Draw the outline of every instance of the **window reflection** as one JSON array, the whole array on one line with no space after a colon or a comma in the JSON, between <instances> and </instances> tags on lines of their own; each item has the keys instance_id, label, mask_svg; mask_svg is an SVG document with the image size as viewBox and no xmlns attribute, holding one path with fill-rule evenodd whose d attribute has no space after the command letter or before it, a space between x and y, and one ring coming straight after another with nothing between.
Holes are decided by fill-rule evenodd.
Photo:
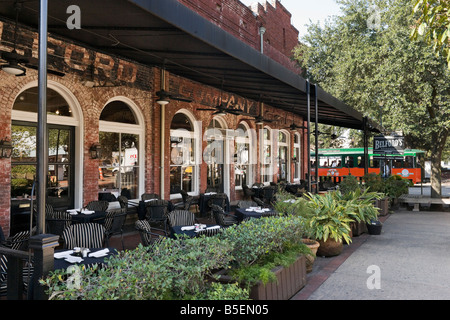
<instances>
[{"instance_id":1,"label":"window reflection","mask_svg":"<svg viewBox=\"0 0 450 320\"><path fill-rule=\"evenodd\" d=\"M132 198L138 198L138 171L139 165L138 161L139 157L138 154L139 136L133 134L106 132L99 132L99 139L102 149L99 171L99 199L107 195L112 194L116 198L123 193Z\"/></svg>"},{"instance_id":2,"label":"window reflection","mask_svg":"<svg viewBox=\"0 0 450 320\"><path fill-rule=\"evenodd\" d=\"M176 194L183 190L187 192L194 192L194 184L193 182L195 170L195 143L193 127L188 117L182 113L178 113L174 117L171 124L170 147L170 194Z\"/></svg>"}]
</instances>

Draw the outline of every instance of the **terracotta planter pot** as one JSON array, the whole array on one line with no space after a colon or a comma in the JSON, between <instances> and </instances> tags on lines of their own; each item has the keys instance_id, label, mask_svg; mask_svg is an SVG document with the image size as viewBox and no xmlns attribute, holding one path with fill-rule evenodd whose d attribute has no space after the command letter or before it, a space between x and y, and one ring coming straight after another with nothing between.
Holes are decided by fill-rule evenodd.
<instances>
[{"instance_id":1,"label":"terracotta planter pot","mask_svg":"<svg viewBox=\"0 0 450 320\"><path fill-rule=\"evenodd\" d=\"M326 242L319 240L320 245L317 252L317 255L327 257L339 255L342 252L343 248L343 242L341 241L339 242L329 238Z\"/></svg>"},{"instance_id":2,"label":"terracotta planter pot","mask_svg":"<svg viewBox=\"0 0 450 320\"><path fill-rule=\"evenodd\" d=\"M315 256L317 253L318 247L319 249L320 244L319 242L315 240L309 239L304 238L303 240L302 238L302 242L309 247Z\"/></svg>"},{"instance_id":3,"label":"terracotta planter pot","mask_svg":"<svg viewBox=\"0 0 450 320\"><path fill-rule=\"evenodd\" d=\"M302 242L311 250L313 254L311 254L305 255L306 261L306 272L308 273L312 272L314 262L316 258L317 251L320 245L318 241L310 239L302 239Z\"/></svg>"}]
</instances>

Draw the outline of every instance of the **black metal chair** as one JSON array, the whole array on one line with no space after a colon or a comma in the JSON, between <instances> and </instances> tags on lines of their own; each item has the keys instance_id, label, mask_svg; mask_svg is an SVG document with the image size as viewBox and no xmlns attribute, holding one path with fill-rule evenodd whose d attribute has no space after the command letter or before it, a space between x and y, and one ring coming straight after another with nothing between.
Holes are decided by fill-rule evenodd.
<instances>
[{"instance_id":1,"label":"black metal chair","mask_svg":"<svg viewBox=\"0 0 450 320\"><path fill-rule=\"evenodd\" d=\"M123 251L125 249L124 245L123 234L123 228L125 224L127 216L127 211L123 208L109 211L106 215L104 224L105 230L106 246L109 246L109 240L112 236L120 234L121 238L122 247Z\"/></svg>"},{"instance_id":2,"label":"black metal chair","mask_svg":"<svg viewBox=\"0 0 450 320\"><path fill-rule=\"evenodd\" d=\"M165 200L156 200L150 202L146 204L146 219L151 225L152 223L159 224L163 224L164 226L164 230L168 231L167 230L167 218L169 211L169 201Z\"/></svg>"},{"instance_id":3,"label":"black metal chair","mask_svg":"<svg viewBox=\"0 0 450 320\"><path fill-rule=\"evenodd\" d=\"M168 236L165 230L154 228L152 228L147 220L137 220L135 223L135 227L138 231L140 235L142 243L145 246L149 246L153 245L156 241L160 241L164 238ZM156 231L158 232L153 232Z\"/></svg>"},{"instance_id":4,"label":"black metal chair","mask_svg":"<svg viewBox=\"0 0 450 320\"><path fill-rule=\"evenodd\" d=\"M62 236L63 242L63 247L67 249L71 249L75 247L92 248L100 248L104 247L105 241L106 231L104 226L100 224L96 223L77 223L79 224L74 224L65 229Z\"/></svg>"},{"instance_id":5,"label":"black metal chair","mask_svg":"<svg viewBox=\"0 0 450 320\"><path fill-rule=\"evenodd\" d=\"M232 225L236 224L239 222L236 216L233 215L225 212L222 207L218 206L219 205L212 204L212 210L214 218L217 224L221 226L222 227L228 227Z\"/></svg>"}]
</instances>

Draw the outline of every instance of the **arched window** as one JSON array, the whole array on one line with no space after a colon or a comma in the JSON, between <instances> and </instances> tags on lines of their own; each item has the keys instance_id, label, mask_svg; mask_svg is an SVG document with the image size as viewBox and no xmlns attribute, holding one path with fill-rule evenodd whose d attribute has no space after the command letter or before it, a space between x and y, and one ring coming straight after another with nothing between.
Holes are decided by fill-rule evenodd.
<instances>
[{"instance_id":1,"label":"arched window","mask_svg":"<svg viewBox=\"0 0 450 320\"><path fill-rule=\"evenodd\" d=\"M295 182L299 182L301 177L301 141L300 137L301 137L299 133L295 133L294 136L293 154L294 170L294 174L293 179Z\"/></svg>"},{"instance_id":2,"label":"arched window","mask_svg":"<svg viewBox=\"0 0 450 320\"><path fill-rule=\"evenodd\" d=\"M58 209L73 208L75 199L75 128L78 124L78 120L74 116L72 108L67 101L56 89L47 88L48 158L47 202ZM12 215L15 207L14 201L18 201L31 195L33 180L36 174L37 160L37 122L38 100L38 88L30 84L30 87L19 94L14 103L12 113L12 135L13 152L11 162L11 185Z\"/></svg>"},{"instance_id":3,"label":"arched window","mask_svg":"<svg viewBox=\"0 0 450 320\"><path fill-rule=\"evenodd\" d=\"M181 189L189 193L196 193L196 185L195 180L197 167L196 166L196 139L194 125L190 118L186 114L179 112L172 119L170 131L170 194L172 195L180 193Z\"/></svg>"},{"instance_id":4,"label":"arched window","mask_svg":"<svg viewBox=\"0 0 450 320\"><path fill-rule=\"evenodd\" d=\"M99 165L99 178L98 182L99 190L99 199L107 200L111 199L111 194L115 196L123 195L133 199L139 198L140 190L140 185L141 159L140 155L141 135L142 130L135 113L128 103L120 100L115 100L108 103L104 108L100 116L100 121L99 140L101 147L101 159Z\"/></svg>"},{"instance_id":5,"label":"arched window","mask_svg":"<svg viewBox=\"0 0 450 320\"><path fill-rule=\"evenodd\" d=\"M278 131L278 141L277 164L278 168L277 175L278 181L287 181L289 177L289 137L287 133L283 131Z\"/></svg>"}]
</instances>

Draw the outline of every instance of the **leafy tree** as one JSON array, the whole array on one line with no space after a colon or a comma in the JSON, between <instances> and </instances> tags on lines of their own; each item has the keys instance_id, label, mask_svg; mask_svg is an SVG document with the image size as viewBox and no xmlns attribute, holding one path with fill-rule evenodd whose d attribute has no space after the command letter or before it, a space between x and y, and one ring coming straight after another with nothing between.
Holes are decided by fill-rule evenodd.
<instances>
[{"instance_id":1,"label":"leafy tree","mask_svg":"<svg viewBox=\"0 0 450 320\"><path fill-rule=\"evenodd\" d=\"M402 131L411 148L418 148L428 151L432 166L432 197L438 197L441 191L441 174L440 161L450 130L450 74L445 58L436 55L432 47L424 40L411 41L410 36L412 27L417 19L413 13L413 0L338 0L343 14L328 19L323 28L318 24L310 24L304 43L295 49L295 56L305 71L305 76L316 82L327 91L369 117L375 119L382 119L387 132Z\"/></svg>"},{"instance_id":2,"label":"leafy tree","mask_svg":"<svg viewBox=\"0 0 450 320\"><path fill-rule=\"evenodd\" d=\"M428 43L432 44L435 50L438 54L442 53L447 59L449 69L450 67L450 48L449 44L450 36L450 2L447 0L416 0L416 4L414 8L414 12L418 12L420 15L416 25L412 32L412 38L417 39L422 35Z\"/></svg>"}]
</instances>

